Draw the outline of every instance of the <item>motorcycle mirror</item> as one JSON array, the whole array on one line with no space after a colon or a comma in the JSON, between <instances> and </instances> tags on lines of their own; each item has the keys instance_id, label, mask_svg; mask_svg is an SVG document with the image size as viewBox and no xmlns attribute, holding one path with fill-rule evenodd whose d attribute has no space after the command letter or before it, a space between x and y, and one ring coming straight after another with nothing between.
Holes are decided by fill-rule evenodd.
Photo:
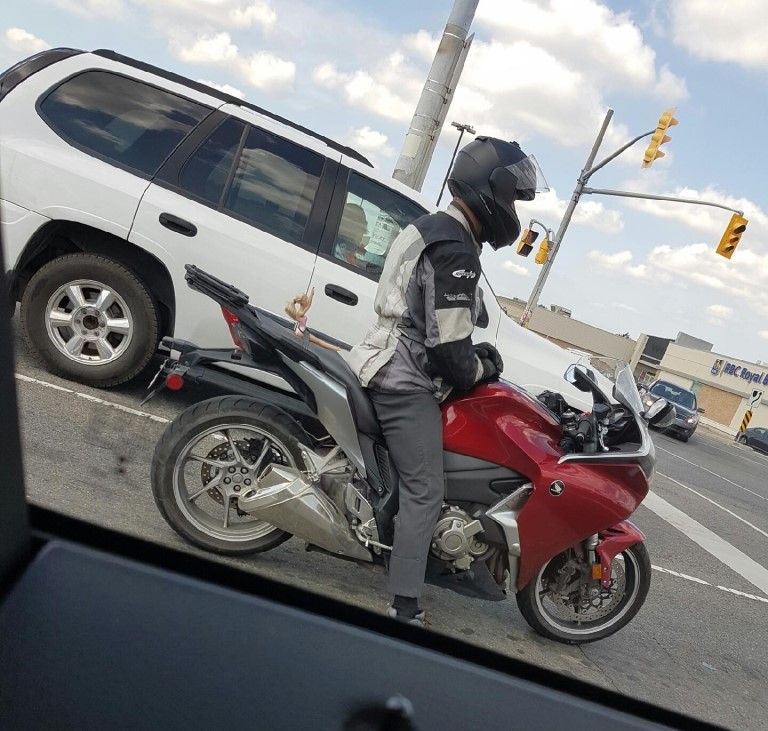
<instances>
[{"instance_id":1,"label":"motorcycle mirror","mask_svg":"<svg viewBox=\"0 0 768 731\"><path fill-rule=\"evenodd\" d=\"M675 408L672 403L663 398L659 398L644 412L644 417L650 425L661 429L669 427L673 423L675 416Z\"/></svg>"},{"instance_id":2,"label":"motorcycle mirror","mask_svg":"<svg viewBox=\"0 0 768 731\"><path fill-rule=\"evenodd\" d=\"M580 366L572 365L566 370L565 379L581 392L593 392L594 388L598 388L594 372L590 369Z\"/></svg>"}]
</instances>

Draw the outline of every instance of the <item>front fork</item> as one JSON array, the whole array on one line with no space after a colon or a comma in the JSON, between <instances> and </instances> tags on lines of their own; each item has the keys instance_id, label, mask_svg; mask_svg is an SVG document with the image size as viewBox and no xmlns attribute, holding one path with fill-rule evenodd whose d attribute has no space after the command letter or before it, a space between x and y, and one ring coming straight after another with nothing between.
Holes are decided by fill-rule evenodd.
<instances>
[{"instance_id":1,"label":"front fork","mask_svg":"<svg viewBox=\"0 0 768 731\"><path fill-rule=\"evenodd\" d=\"M633 545L645 542L646 537L631 521L623 521L615 525L587 538L584 545L591 568L593 580L600 580L604 588L610 587L612 575L612 562L617 555Z\"/></svg>"}]
</instances>

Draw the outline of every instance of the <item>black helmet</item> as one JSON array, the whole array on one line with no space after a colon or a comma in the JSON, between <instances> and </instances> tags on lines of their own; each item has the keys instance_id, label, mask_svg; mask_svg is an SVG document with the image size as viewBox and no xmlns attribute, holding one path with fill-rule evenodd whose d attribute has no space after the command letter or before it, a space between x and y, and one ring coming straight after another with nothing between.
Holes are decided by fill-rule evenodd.
<instances>
[{"instance_id":1,"label":"black helmet","mask_svg":"<svg viewBox=\"0 0 768 731\"><path fill-rule=\"evenodd\" d=\"M517 142L508 142L494 138L481 136L472 141L459 152L448 179L448 187L453 196L460 199L470 208L481 224L481 239L488 242L495 250L513 244L522 229L514 205L517 200L533 200L537 191L537 184L539 169L534 157L524 154Z\"/></svg>"}]
</instances>

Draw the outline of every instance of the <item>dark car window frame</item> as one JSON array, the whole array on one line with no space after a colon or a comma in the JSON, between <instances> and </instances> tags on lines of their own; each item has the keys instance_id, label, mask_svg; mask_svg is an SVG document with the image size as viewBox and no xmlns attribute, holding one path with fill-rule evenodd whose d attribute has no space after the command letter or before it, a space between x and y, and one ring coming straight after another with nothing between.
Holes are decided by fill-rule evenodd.
<instances>
[{"instance_id":1,"label":"dark car window frame","mask_svg":"<svg viewBox=\"0 0 768 731\"><path fill-rule=\"evenodd\" d=\"M216 110L211 106L163 87L114 70L96 67L80 70L58 81L39 96L35 105L36 113L58 138L77 150L109 165L134 175L141 179L149 181L154 178L189 136L201 125L205 123ZM200 119L168 154L153 173L149 174L134 167L97 152L73 139L59 130L56 125L43 110L42 106L47 99L62 86L80 76L94 72L107 73L137 83L197 105L208 113Z\"/></svg>"},{"instance_id":2,"label":"dark car window frame","mask_svg":"<svg viewBox=\"0 0 768 731\"><path fill-rule=\"evenodd\" d=\"M159 170L152 182L168 190L230 218L235 219L290 245L296 246L317 255L322 233L329 215L329 208L337 182L337 176L340 165L337 161L314 149L298 143L261 126L252 124L235 116L217 110L200 124L197 129L182 142ZM313 202L301 241L288 239L259 227L253 220L226 209L225 204L235 177L245 143L252 128L273 136L321 156L324 160ZM233 159L226 185L218 202L214 204L193 194L179 183L179 175L196 151L228 120L234 120L244 125L239 147Z\"/></svg>"},{"instance_id":3,"label":"dark car window frame","mask_svg":"<svg viewBox=\"0 0 768 731\"><path fill-rule=\"evenodd\" d=\"M338 258L334 254L334 249L348 192L350 178L352 173L384 188L388 188L387 184L368 176L358 171L344 166L340 166L339 174L332 200L330 204L328 218L322 234L318 256L337 265L375 282L379 281L381 273L368 272ZM411 202L425 214L429 213L421 204L399 191L389 188L396 194Z\"/></svg>"}]
</instances>

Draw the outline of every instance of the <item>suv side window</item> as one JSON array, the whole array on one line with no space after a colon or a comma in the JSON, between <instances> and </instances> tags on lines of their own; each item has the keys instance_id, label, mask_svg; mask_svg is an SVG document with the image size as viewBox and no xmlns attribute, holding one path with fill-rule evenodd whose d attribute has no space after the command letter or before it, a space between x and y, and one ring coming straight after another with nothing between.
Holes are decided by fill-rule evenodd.
<instances>
[{"instance_id":1,"label":"suv side window","mask_svg":"<svg viewBox=\"0 0 768 731\"><path fill-rule=\"evenodd\" d=\"M388 249L394 239L408 224L425 213L422 207L398 193L354 172L350 172L346 200L332 252L335 258L348 264L375 278L379 278Z\"/></svg>"},{"instance_id":2,"label":"suv side window","mask_svg":"<svg viewBox=\"0 0 768 731\"><path fill-rule=\"evenodd\" d=\"M179 174L178 185L194 197L218 207L230 178L232 166L240 145L245 127L244 123L230 117L216 128L210 136L204 141L184 164Z\"/></svg>"},{"instance_id":3,"label":"suv side window","mask_svg":"<svg viewBox=\"0 0 768 731\"><path fill-rule=\"evenodd\" d=\"M208 108L174 94L126 77L103 71L88 71L65 81L43 99L39 106L42 117L55 132L71 144L108 161L150 177L154 175L162 163L189 132L212 111Z\"/></svg>"},{"instance_id":4,"label":"suv side window","mask_svg":"<svg viewBox=\"0 0 768 731\"><path fill-rule=\"evenodd\" d=\"M267 232L294 243L302 241L319 183L325 160L322 155L253 126L249 132L239 160L233 182L225 201L225 210Z\"/></svg>"}]
</instances>

